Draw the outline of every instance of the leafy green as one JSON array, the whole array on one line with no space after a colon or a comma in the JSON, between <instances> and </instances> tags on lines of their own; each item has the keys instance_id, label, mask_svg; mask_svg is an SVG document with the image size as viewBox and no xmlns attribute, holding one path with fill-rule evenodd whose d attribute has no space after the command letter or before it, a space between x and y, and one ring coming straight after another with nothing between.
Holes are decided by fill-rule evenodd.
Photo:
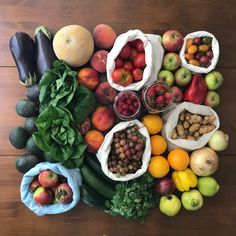
<instances>
[{"instance_id":1,"label":"leafy green","mask_svg":"<svg viewBox=\"0 0 236 236\"><path fill-rule=\"evenodd\" d=\"M76 123L80 124L83 123L90 113L94 110L95 106L95 98L94 93L93 93L85 87L82 85L80 85L77 89L75 93L75 95L71 103L68 105L68 109L71 111Z\"/></svg>"},{"instance_id":2,"label":"leafy green","mask_svg":"<svg viewBox=\"0 0 236 236\"><path fill-rule=\"evenodd\" d=\"M154 182L154 178L149 175L149 173L145 173L144 175L135 180L128 182L121 183L116 185L116 193L110 203L105 204L110 209L106 211L112 215L119 215L123 216L128 219L134 219L143 220L146 215L149 211L149 210L157 205L159 199L153 190Z\"/></svg>"},{"instance_id":3,"label":"leafy green","mask_svg":"<svg viewBox=\"0 0 236 236\"><path fill-rule=\"evenodd\" d=\"M39 98L41 109L45 109L48 105L65 107L66 106L71 102L74 96L76 90L78 86L78 83L76 77L77 72L72 70L62 61L56 60L53 64L54 68L45 72L42 77L39 84L40 92Z\"/></svg>"},{"instance_id":4,"label":"leafy green","mask_svg":"<svg viewBox=\"0 0 236 236\"><path fill-rule=\"evenodd\" d=\"M73 168L78 167L82 164L85 150L87 146L83 139L81 134L75 127L74 120L70 112L65 108L60 107L56 107L49 105L39 116L36 122L38 128L38 132L33 134L33 138L37 146L42 150L46 152L50 152L53 159L60 162L65 166L69 168Z\"/></svg>"}]
</instances>

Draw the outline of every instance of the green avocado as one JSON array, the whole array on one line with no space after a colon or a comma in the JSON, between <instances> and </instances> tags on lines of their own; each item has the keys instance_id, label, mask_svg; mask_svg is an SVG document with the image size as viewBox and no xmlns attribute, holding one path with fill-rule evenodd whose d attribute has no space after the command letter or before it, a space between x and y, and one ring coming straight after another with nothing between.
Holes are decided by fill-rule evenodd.
<instances>
[{"instance_id":1,"label":"green avocado","mask_svg":"<svg viewBox=\"0 0 236 236\"><path fill-rule=\"evenodd\" d=\"M41 149L39 149L39 148L35 143L33 139L33 137L30 137L27 142L26 145L26 149L30 152L28 153L36 155L40 157L43 156L43 153Z\"/></svg>"},{"instance_id":2,"label":"green avocado","mask_svg":"<svg viewBox=\"0 0 236 236\"><path fill-rule=\"evenodd\" d=\"M22 99L24 100L19 100L16 105L16 110L17 114L23 117L29 117L36 116L38 113L39 108L37 104L37 103L34 102L27 99Z\"/></svg>"},{"instance_id":3,"label":"green avocado","mask_svg":"<svg viewBox=\"0 0 236 236\"><path fill-rule=\"evenodd\" d=\"M38 157L35 155L28 154L24 154L24 155L19 156L16 161L16 168L19 172L24 173L25 173L35 166L39 163L41 162L39 157Z\"/></svg>"},{"instance_id":4,"label":"green avocado","mask_svg":"<svg viewBox=\"0 0 236 236\"><path fill-rule=\"evenodd\" d=\"M36 124L37 117L30 117L25 120L24 129L31 135L38 130Z\"/></svg>"},{"instance_id":5,"label":"green avocado","mask_svg":"<svg viewBox=\"0 0 236 236\"><path fill-rule=\"evenodd\" d=\"M33 85L27 89L26 93L26 97L32 101L34 102L38 102L39 100L39 95L40 91L39 88L39 84L34 84L36 85Z\"/></svg>"},{"instance_id":6,"label":"green avocado","mask_svg":"<svg viewBox=\"0 0 236 236\"><path fill-rule=\"evenodd\" d=\"M13 128L10 133L9 136L9 140L10 142L15 148L20 149L24 148L26 145L26 143L29 137L29 135L26 130L22 127L16 127L18 128Z\"/></svg>"}]
</instances>

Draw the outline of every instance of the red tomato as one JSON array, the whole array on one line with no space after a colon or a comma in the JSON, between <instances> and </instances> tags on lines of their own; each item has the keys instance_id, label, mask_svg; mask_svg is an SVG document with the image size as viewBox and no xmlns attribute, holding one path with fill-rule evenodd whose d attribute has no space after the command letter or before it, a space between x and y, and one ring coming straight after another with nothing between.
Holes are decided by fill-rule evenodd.
<instances>
[{"instance_id":1,"label":"red tomato","mask_svg":"<svg viewBox=\"0 0 236 236\"><path fill-rule=\"evenodd\" d=\"M127 71L132 71L134 68L133 63L130 61L125 61L123 65L123 68L129 70Z\"/></svg>"},{"instance_id":2,"label":"red tomato","mask_svg":"<svg viewBox=\"0 0 236 236\"><path fill-rule=\"evenodd\" d=\"M129 59L130 59L132 62L134 58L137 54L138 53L136 49L134 48L132 48L131 51Z\"/></svg>"},{"instance_id":3,"label":"red tomato","mask_svg":"<svg viewBox=\"0 0 236 236\"><path fill-rule=\"evenodd\" d=\"M136 45L136 50L139 52L144 52L144 46L142 41L141 40L137 40Z\"/></svg>"},{"instance_id":4,"label":"red tomato","mask_svg":"<svg viewBox=\"0 0 236 236\"><path fill-rule=\"evenodd\" d=\"M136 48L136 44L138 40L139 39L134 40L129 42L131 47Z\"/></svg>"},{"instance_id":5,"label":"red tomato","mask_svg":"<svg viewBox=\"0 0 236 236\"><path fill-rule=\"evenodd\" d=\"M140 68L144 68L146 66L145 57L145 53L138 53L134 58L133 63L135 67Z\"/></svg>"},{"instance_id":6,"label":"red tomato","mask_svg":"<svg viewBox=\"0 0 236 236\"><path fill-rule=\"evenodd\" d=\"M115 60L115 68L122 68L124 63L123 64L123 60L119 57L118 56Z\"/></svg>"},{"instance_id":7,"label":"red tomato","mask_svg":"<svg viewBox=\"0 0 236 236\"><path fill-rule=\"evenodd\" d=\"M112 80L116 83L120 85L125 87L132 83L133 81L133 79L131 74L128 70L121 68L117 68L119 69L115 69L112 74Z\"/></svg>"},{"instance_id":8,"label":"red tomato","mask_svg":"<svg viewBox=\"0 0 236 236\"><path fill-rule=\"evenodd\" d=\"M135 81L138 81L142 80L143 76L143 70L139 68L134 68L136 69L132 70L132 76Z\"/></svg>"},{"instance_id":9,"label":"red tomato","mask_svg":"<svg viewBox=\"0 0 236 236\"><path fill-rule=\"evenodd\" d=\"M131 51L131 47L128 42L122 49L119 55L119 57L121 57L123 59L128 59L130 55Z\"/></svg>"}]
</instances>

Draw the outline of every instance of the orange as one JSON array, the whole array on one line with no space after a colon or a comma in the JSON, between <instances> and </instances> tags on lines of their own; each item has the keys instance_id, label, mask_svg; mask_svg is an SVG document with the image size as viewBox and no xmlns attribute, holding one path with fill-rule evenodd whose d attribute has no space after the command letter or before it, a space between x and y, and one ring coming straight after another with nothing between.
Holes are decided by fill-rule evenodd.
<instances>
[{"instance_id":1,"label":"orange","mask_svg":"<svg viewBox=\"0 0 236 236\"><path fill-rule=\"evenodd\" d=\"M186 44L186 49L188 49L193 43L193 39L189 38L191 39L187 39Z\"/></svg>"},{"instance_id":2,"label":"orange","mask_svg":"<svg viewBox=\"0 0 236 236\"><path fill-rule=\"evenodd\" d=\"M150 137L151 145L151 151L153 155L159 155L163 154L166 150L167 146L167 143L163 137L159 135L154 135Z\"/></svg>"},{"instance_id":3,"label":"orange","mask_svg":"<svg viewBox=\"0 0 236 236\"><path fill-rule=\"evenodd\" d=\"M194 55L192 54L186 53L185 56L186 59L189 60L193 59L194 57Z\"/></svg>"},{"instance_id":4,"label":"orange","mask_svg":"<svg viewBox=\"0 0 236 236\"><path fill-rule=\"evenodd\" d=\"M167 158L170 165L174 170L183 170L187 168L189 164L190 158L189 159L189 154L184 150L180 148L176 148L169 152L168 156Z\"/></svg>"},{"instance_id":5,"label":"orange","mask_svg":"<svg viewBox=\"0 0 236 236\"><path fill-rule=\"evenodd\" d=\"M189 60L189 63L195 66L200 66L200 64L197 60L193 59Z\"/></svg>"},{"instance_id":6,"label":"orange","mask_svg":"<svg viewBox=\"0 0 236 236\"><path fill-rule=\"evenodd\" d=\"M150 135L151 134L155 134L161 131L162 127L163 127L163 123L161 118L160 117L160 116L153 114L148 114L143 117L142 122L147 129Z\"/></svg>"},{"instance_id":7,"label":"orange","mask_svg":"<svg viewBox=\"0 0 236 236\"><path fill-rule=\"evenodd\" d=\"M192 45L188 48L187 52L191 54L193 54L197 52L198 48L196 45Z\"/></svg>"},{"instance_id":8,"label":"orange","mask_svg":"<svg viewBox=\"0 0 236 236\"><path fill-rule=\"evenodd\" d=\"M169 165L168 161L162 156L155 156L151 158L148 168L149 173L154 177L157 178L161 178L168 174L170 168Z\"/></svg>"}]
</instances>

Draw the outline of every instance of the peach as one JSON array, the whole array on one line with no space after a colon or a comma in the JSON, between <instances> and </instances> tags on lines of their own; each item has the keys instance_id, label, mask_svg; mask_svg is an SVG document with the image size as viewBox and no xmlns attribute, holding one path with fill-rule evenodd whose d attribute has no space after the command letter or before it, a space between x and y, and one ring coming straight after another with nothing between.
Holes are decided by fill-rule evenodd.
<instances>
[{"instance_id":1,"label":"peach","mask_svg":"<svg viewBox=\"0 0 236 236\"><path fill-rule=\"evenodd\" d=\"M99 77L97 71L92 68L83 68L78 72L77 77L80 84L83 85L90 90L95 90L99 83Z\"/></svg>"},{"instance_id":2,"label":"peach","mask_svg":"<svg viewBox=\"0 0 236 236\"><path fill-rule=\"evenodd\" d=\"M87 143L88 147L87 145L87 151L89 152L96 153L101 145L104 139L104 135L99 131L95 130L91 130L87 132L84 138L86 143Z\"/></svg>"},{"instance_id":3,"label":"peach","mask_svg":"<svg viewBox=\"0 0 236 236\"><path fill-rule=\"evenodd\" d=\"M117 36L116 33L113 28L112 28L108 25L104 24L100 24L96 26L93 31L93 36L95 43L96 47L100 49L108 49L112 47L114 43Z\"/></svg>"},{"instance_id":4,"label":"peach","mask_svg":"<svg viewBox=\"0 0 236 236\"><path fill-rule=\"evenodd\" d=\"M99 84L95 92L96 99L97 99L99 103L103 105L107 105L111 104L114 100L117 94L117 92L114 88L110 86L110 85L107 81Z\"/></svg>"},{"instance_id":5,"label":"peach","mask_svg":"<svg viewBox=\"0 0 236 236\"><path fill-rule=\"evenodd\" d=\"M109 108L104 106L99 106L101 107L97 107L95 111L93 113L91 119L91 121L94 127L100 131L105 131L109 129L114 125L115 121L115 115L112 109Z\"/></svg>"},{"instance_id":6,"label":"peach","mask_svg":"<svg viewBox=\"0 0 236 236\"><path fill-rule=\"evenodd\" d=\"M93 54L93 55L90 62L92 67L97 71L101 73L105 73L106 71L106 66L108 51L104 50L100 50Z\"/></svg>"}]
</instances>

